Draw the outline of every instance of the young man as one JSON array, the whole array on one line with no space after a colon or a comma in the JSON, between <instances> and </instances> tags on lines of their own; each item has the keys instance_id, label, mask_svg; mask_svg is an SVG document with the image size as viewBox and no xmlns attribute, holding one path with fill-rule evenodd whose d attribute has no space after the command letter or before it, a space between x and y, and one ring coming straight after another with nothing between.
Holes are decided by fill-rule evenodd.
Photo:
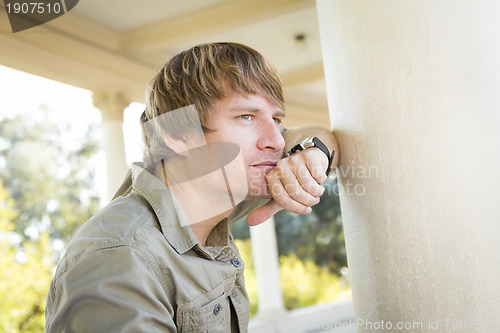
<instances>
[{"instance_id":1,"label":"young man","mask_svg":"<svg viewBox=\"0 0 500 333\"><path fill-rule=\"evenodd\" d=\"M148 91L147 108L141 119L146 147L145 162L132 164L132 178L122 186L121 194L83 225L70 243L53 279L48 296L46 312L46 332L95 332L247 332L249 312L243 277L244 266L229 230L229 223L247 215L247 224L254 225L263 222L283 208L299 214L309 213L325 189L321 186L333 164L331 152L337 149L335 139L329 131L316 128L306 128L286 131L279 126L285 114L281 84L275 71L258 52L246 46L233 43L214 43L196 46L172 58L153 80ZM290 152L290 157L284 157L284 152Z\"/></svg>"}]
</instances>

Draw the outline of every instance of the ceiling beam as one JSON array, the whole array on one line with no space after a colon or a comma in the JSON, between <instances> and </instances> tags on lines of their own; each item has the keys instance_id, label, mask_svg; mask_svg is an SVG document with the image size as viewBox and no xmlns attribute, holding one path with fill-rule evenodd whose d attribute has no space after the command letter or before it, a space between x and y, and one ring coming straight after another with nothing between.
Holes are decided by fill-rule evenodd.
<instances>
[{"instance_id":1,"label":"ceiling beam","mask_svg":"<svg viewBox=\"0 0 500 333\"><path fill-rule=\"evenodd\" d=\"M77 26L66 30L63 16L59 23L41 25L28 30L16 33L11 33L6 12L0 9L0 40L3 49L0 53L0 63L13 68L86 89L98 89L110 87L127 92L131 99L143 102L146 85L154 74L155 70L153 65L106 47L99 38L93 42L72 28L88 26L84 21L78 22ZM100 28L94 28L94 32L98 30L102 32ZM110 32L106 37L112 37Z\"/></svg>"},{"instance_id":2,"label":"ceiling beam","mask_svg":"<svg viewBox=\"0 0 500 333\"><path fill-rule=\"evenodd\" d=\"M297 68L291 71L286 72L280 75L282 83L285 88L290 88L295 86L309 83L319 81L324 79L323 63L321 61L303 67Z\"/></svg>"},{"instance_id":3,"label":"ceiling beam","mask_svg":"<svg viewBox=\"0 0 500 333\"><path fill-rule=\"evenodd\" d=\"M111 49L117 51L119 46L121 35L112 29L97 22L87 17L83 17L72 11L71 15L63 15L54 20L52 20L43 24L43 31L40 26L21 32L24 33L31 33L32 31L36 31L50 33L54 33L59 35L68 36L75 40L79 40L83 41ZM8 18L4 8L0 5L0 25L2 29L1 31L11 33L11 31Z\"/></svg>"},{"instance_id":4,"label":"ceiling beam","mask_svg":"<svg viewBox=\"0 0 500 333\"><path fill-rule=\"evenodd\" d=\"M21 41L9 37L4 34L0 34L0 45L5 48L0 53L0 64L32 74L88 90L96 90L110 88L122 91L131 100L140 102L144 102L144 93L147 81L145 76L142 80L135 77L125 76L121 73L113 72L104 67L88 63L84 63L79 60L67 56L62 52L55 53Z\"/></svg>"},{"instance_id":5,"label":"ceiling beam","mask_svg":"<svg viewBox=\"0 0 500 333\"><path fill-rule=\"evenodd\" d=\"M55 20L50 21L44 24L44 28L48 29L60 35L71 36L72 39L84 41L90 43L116 51L119 49L121 35L116 31L95 21L90 18L81 16L73 12L71 15L65 15Z\"/></svg>"},{"instance_id":6,"label":"ceiling beam","mask_svg":"<svg viewBox=\"0 0 500 333\"><path fill-rule=\"evenodd\" d=\"M315 5L315 0L230 0L220 4L171 18L126 32L122 35L121 50L130 51L164 48L202 38L208 35L217 33L240 26L256 22L282 14L310 7Z\"/></svg>"}]
</instances>

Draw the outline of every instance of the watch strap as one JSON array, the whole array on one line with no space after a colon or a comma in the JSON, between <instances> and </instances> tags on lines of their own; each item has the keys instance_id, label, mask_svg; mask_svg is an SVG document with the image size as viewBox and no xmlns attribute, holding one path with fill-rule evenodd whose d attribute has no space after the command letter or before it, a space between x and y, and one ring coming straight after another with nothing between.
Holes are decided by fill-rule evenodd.
<instances>
[{"instance_id":1,"label":"watch strap","mask_svg":"<svg viewBox=\"0 0 500 333\"><path fill-rule=\"evenodd\" d=\"M303 139L300 143L296 145L288 152L287 156L290 156L298 152L312 147L316 147L322 151L327 157L328 161L328 167L326 171L326 175L328 176L330 172L335 152L334 150L330 156L329 151L325 144L317 137L308 137Z\"/></svg>"},{"instance_id":2,"label":"watch strap","mask_svg":"<svg viewBox=\"0 0 500 333\"><path fill-rule=\"evenodd\" d=\"M333 160L335 152L335 150L333 150L331 156L328 149L326 146L319 138L315 137L313 139L314 146L318 148L327 156L328 162L328 167L326 171L326 175L328 176L331 170L331 167Z\"/></svg>"}]
</instances>

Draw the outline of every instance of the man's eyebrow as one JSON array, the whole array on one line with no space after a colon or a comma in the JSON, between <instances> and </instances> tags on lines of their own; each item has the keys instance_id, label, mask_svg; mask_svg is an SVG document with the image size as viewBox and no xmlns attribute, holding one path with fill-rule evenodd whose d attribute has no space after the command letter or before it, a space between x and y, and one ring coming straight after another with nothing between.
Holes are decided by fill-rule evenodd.
<instances>
[{"instance_id":1,"label":"man's eyebrow","mask_svg":"<svg viewBox=\"0 0 500 333\"><path fill-rule=\"evenodd\" d=\"M280 109L281 110L277 110L274 114L274 116L277 116L283 118L281 119L285 118L285 111Z\"/></svg>"},{"instance_id":2,"label":"man's eyebrow","mask_svg":"<svg viewBox=\"0 0 500 333\"><path fill-rule=\"evenodd\" d=\"M230 108L230 111L242 111L255 113L260 111L260 109L252 107L242 106L235 106ZM274 112L273 116L276 117L284 118L285 116L285 111L281 109L279 109Z\"/></svg>"}]
</instances>

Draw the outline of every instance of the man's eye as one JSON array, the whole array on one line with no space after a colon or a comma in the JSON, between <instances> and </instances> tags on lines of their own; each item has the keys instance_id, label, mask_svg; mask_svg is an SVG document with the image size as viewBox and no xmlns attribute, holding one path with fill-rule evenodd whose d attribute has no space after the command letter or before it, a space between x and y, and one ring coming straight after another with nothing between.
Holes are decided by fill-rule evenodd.
<instances>
[{"instance_id":1,"label":"man's eye","mask_svg":"<svg viewBox=\"0 0 500 333\"><path fill-rule=\"evenodd\" d=\"M253 118L253 116L251 115L240 115L239 118L246 120L252 120Z\"/></svg>"},{"instance_id":2,"label":"man's eye","mask_svg":"<svg viewBox=\"0 0 500 333\"><path fill-rule=\"evenodd\" d=\"M282 121L280 118L273 118L274 122L278 125L280 125Z\"/></svg>"}]
</instances>

